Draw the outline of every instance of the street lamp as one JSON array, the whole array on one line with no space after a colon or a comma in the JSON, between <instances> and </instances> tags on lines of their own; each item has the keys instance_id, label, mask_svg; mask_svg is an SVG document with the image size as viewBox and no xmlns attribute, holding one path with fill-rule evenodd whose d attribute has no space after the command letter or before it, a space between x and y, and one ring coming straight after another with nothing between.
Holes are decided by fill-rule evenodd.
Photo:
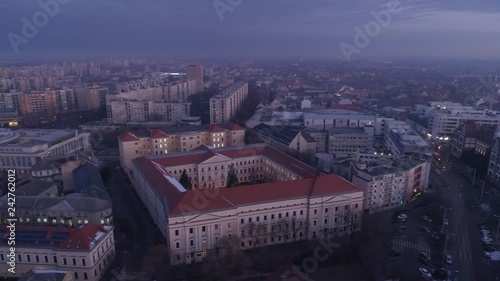
<instances>
[{"instance_id":1,"label":"street lamp","mask_svg":"<svg viewBox=\"0 0 500 281\"><path fill-rule=\"evenodd\" d=\"M482 190L481 193L480 202L482 202L484 193L485 185L486 181L483 180Z\"/></svg>"},{"instance_id":2,"label":"street lamp","mask_svg":"<svg viewBox=\"0 0 500 281\"><path fill-rule=\"evenodd\" d=\"M442 224L441 232L443 233L444 231L445 222L446 218L446 214L447 210L452 210L452 208L448 208L441 206L439 207L444 209L443 221Z\"/></svg>"},{"instance_id":3,"label":"street lamp","mask_svg":"<svg viewBox=\"0 0 500 281\"><path fill-rule=\"evenodd\" d=\"M498 241L500 229L500 215L494 215L498 220L499 221L496 233L495 242L496 245L498 245Z\"/></svg>"},{"instance_id":4,"label":"street lamp","mask_svg":"<svg viewBox=\"0 0 500 281\"><path fill-rule=\"evenodd\" d=\"M473 168L474 171L472 183L472 187L473 187L475 183L476 174L476 170L477 169Z\"/></svg>"},{"instance_id":5,"label":"street lamp","mask_svg":"<svg viewBox=\"0 0 500 281\"><path fill-rule=\"evenodd\" d=\"M443 252L443 261L442 259L443 264L445 264L446 252L448 240L449 236L451 235L455 236L455 234L446 234L444 247Z\"/></svg>"}]
</instances>

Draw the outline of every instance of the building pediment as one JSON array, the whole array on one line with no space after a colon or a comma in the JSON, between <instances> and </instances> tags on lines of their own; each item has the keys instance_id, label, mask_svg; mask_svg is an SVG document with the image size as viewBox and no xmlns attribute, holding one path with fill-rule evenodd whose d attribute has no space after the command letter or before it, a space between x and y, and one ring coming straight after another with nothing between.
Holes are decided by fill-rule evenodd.
<instances>
[{"instance_id":1,"label":"building pediment","mask_svg":"<svg viewBox=\"0 0 500 281\"><path fill-rule=\"evenodd\" d=\"M212 156L205 160L200 163L199 165L203 165L207 164L218 163L225 162L233 160L232 159L228 157L221 155L217 154L213 156Z\"/></svg>"}]
</instances>

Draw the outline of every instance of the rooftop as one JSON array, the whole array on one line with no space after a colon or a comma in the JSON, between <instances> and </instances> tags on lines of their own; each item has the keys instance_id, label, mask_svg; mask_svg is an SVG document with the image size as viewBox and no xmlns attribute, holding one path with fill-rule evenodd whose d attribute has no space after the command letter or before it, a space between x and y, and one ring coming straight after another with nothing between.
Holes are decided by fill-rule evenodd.
<instances>
[{"instance_id":1,"label":"rooftop","mask_svg":"<svg viewBox=\"0 0 500 281\"><path fill-rule=\"evenodd\" d=\"M279 151L264 145L252 145L250 146L212 149L205 146L190 152L168 155L141 157L133 161L136 168L147 180L156 191L157 195L164 198L171 215L178 215L232 208L240 206L265 202L322 196L326 195L347 193L359 191L357 187L338 176L333 174L327 175L322 175L313 168ZM214 157L233 158L261 155L280 164L298 175L301 179L293 181L240 186L233 188L221 188L217 197L211 199L207 206L202 211L193 206L198 190L185 190L164 168L173 165L184 165L190 163L200 163Z\"/></svg>"},{"instance_id":2,"label":"rooftop","mask_svg":"<svg viewBox=\"0 0 500 281\"><path fill-rule=\"evenodd\" d=\"M41 210L50 210L55 212L78 211L84 212L105 210L112 207L111 201L106 199L96 198L84 194L75 193L60 197L45 197L25 195L17 195L16 208L20 209ZM7 196L0 197L0 207L4 209L8 208L8 200Z\"/></svg>"},{"instance_id":3,"label":"rooftop","mask_svg":"<svg viewBox=\"0 0 500 281\"><path fill-rule=\"evenodd\" d=\"M90 251L95 247L96 243L100 241L109 231L112 231L112 227L93 224L86 224L78 228L54 227L22 226L16 226L16 247L43 248ZM0 245L7 245L7 243L10 232L6 225L0 225Z\"/></svg>"},{"instance_id":4,"label":"rooftop","mask_svg":"<svg viewBox=\"0 0 500 281\"><path fill-rule=\"evenodd\" d=\"M16 193L15 191L16 196L37 196L51 188L58 185L56 183L52 182L35 180L35 181L30 182L18 188L17 187Z\"/></svg>"},{"instance_id":5,"label":"rooftop","mask_svg":"<svg viewBox=\"0 0 500 281\"><path fill-rule=\"evenodd\" d=\"M329 132L335 134L366 134L365 130L362 128L357 128L339 127L333 127L329 129Z\"/></svg>"},{"instance_id":6,"label":"rooftop","mask_svg":"<svg viewBox=\"0 0 500 281\"><path fill-rule=\"evenodd\" d=\"M21 278L17 280L20 281L58 281L73 280L73 273L68 271L50 270L36 270L32 269Z\"/></svg>"},{"instance_id":7,"label":"rooftop","mask_svg":"<svg viewBox=\"0 0 500 281\"><path fill-rule=\"evenodd\" d=\"M227 98L232 95L241 88L247 84L246 82L241 82L230 85L228 88L227 88L210 99L223 99Z\"/></svg>"}]
</instances>

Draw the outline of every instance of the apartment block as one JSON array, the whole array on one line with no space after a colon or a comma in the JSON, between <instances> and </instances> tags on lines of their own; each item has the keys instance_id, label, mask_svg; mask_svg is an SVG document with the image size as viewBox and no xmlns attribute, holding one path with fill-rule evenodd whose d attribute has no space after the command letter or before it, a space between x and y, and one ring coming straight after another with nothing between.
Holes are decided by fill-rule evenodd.
<instances>
[{"instance_id":1,"label":"apartment block","mask_svg":"<svg viewBox=\"0 0 500 281\"><path fill-rule=\"evenodd\" d=\"M119 136L118 140L121 164L124 169L131 169L131 164L132 160L145 155L160 155L175 152L184 152L193 150L201 145L205 145L213 147L219 147L240 146L245 144L245 129L236 124L230 123L215 125L208 125L177 127L172 127L164 129L134 131L125 133Z\"/></svg>"},{"instance_id":2,"label":"apartment block","mask_svg":"<svg viewBox=\"0 0 500 281\"><path fill-rule=\"evenodd\" d=\"M10 258L6 255L11 254L11 248L8 244L8 238L11 230L5 225L0 225L0 277L19 278L31 270L71 271L75 280L86 280L97 281L101 279L113 261L115 254L115 243L112 227L88 224L78 228L23 226L16 226L15 232L16 242L15 249L16 269L14 274L8 271Z\"/></svg>"},{"instance_id":3,"label":"apartment block","mask_svg":"<svg viewBox=\"0 0 500 281\"><path fill-rule=\"evenodd\" d=\"M350 157L354 158L356 156L356 152L360 149L372 148L374 140L374 127L370 125L367 125L362 128L350 128L334 127L329 130L329 148L328 153L332 155L336 158L341 157Z\"/></svg>"},{"instance_id":4,"label":"apartment block","mask_svg":"<svg viewBox=\"0 0 500 281\"><path fill-rule=\"evenodd\" d=\"M77 87L73 90L75 90L78 107L78 109L83 110L97 110L105 108L106 102L106 97L109 93L109 89L107 87L103 87L98 85L91 85L89 86Z\"/></svg>"},{"instance_id":5,"label":"apartment block","mask_svg":"<svg viewBox=\"0 0 500 281\"><path fill-rule=\"evenodd\" d=\"M498 127L494 125L492 126L480 126L475 124L474 122L468 121L458 127L455 131L451 139L451 154L457 158L461 157L464 152L471 151L483 155L487 155L494 144L494 136L496 131Z\"/></svg>"},{"instance_id":6,"label":"apartment block","mask_svg":"<svg viewBox=\"0 0 500 281\"><path fill-rule=\"evenodd\" d=\"M406 156L393 161L366 162L364 161L352 162L350 168L350 174L351 182L358 187L364 192L364 201L363 205L366 212L373 213L396 208L407 204L413 196L423 191L428 185L430 170L430 163L425 161Z\"/></svg>"},{"instance_id":7,"label":"apartment block","mask_svg":"<svg viewBox=\"0 0 500 281\"><path fill-rule=\"evenodd\" d=\"M240 107L245 99L248 95L248 83L240 82L241 83L234 84L230 86L210 99L210 123L213 124L224 123L229 122L236 112Z\"/></svg>"},{"instance_id":8,"label":"apartment block","mask_svg":"<svg viewBox=\"0 0 500 281\"><path fill-rule=\"evenodd\" d=\"M195 92L197 93L202 91L204 83L203 82L203 67L200 65L188 65L186 68L186 72L188 80L189 79L195 79L196 83Z\"/></svg>"},{"instance_id":9,"label":"apartment block","mask_svg":"<svg viewBox=\"0 0 500 281\"><path fill-rule=\"evenodd\" d=\"M168 122L171 124L176 124L181 117L190 116L191 103L187 102L175 103L156 101L123 100L122 100L107 101L107 118L109 123L114 124L126 124L130 122L164 121Z\"/></svg>"},{"instance_id":10,"label":"apartment block","mask_svg":"<svg viewBox=\"0 0 500 281\"><path fill-rule=\"evenodd\" d=\"M322 237L325 238L344 235L360 230L360 220L363 207L363 192L352 184L336 175L322 175L313 168L277 150L265 145L254 145L236 148L211 148L205 147L189 152L158 156L141 157L133 161L132 181L139 195L168 243L171 264L180 264L200 262L208 255L223 246L222 241L233 241L238 248L242 250ZM225 188L226 176L231 167L235 168L239 183L258 179L267 183L245 185ZM180 172L186 170L194 185L192 189L186 190L179 182ZM203 200L197 200L201 195Z\"/></svg>"}]
</instances>

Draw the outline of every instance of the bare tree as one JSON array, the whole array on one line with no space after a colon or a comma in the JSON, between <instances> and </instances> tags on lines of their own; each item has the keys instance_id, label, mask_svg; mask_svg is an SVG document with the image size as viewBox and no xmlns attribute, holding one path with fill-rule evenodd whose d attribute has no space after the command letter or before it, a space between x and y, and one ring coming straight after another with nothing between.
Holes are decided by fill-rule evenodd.
<instances>
[{"instance_id":1,"label":"bare tree","mask_svg":"<svg viewBox=\"0 0 500 281\"><path fill-rule=\"evenodd\" d=\"M240 249L241 239L235 235L230 237L225 237L221 238L212 251L207 256L204 260L201 272L203 276L203 280L214 281L224 281L236 276L240 275L249 263L249 259Z\"/></svg>"},{"instance_id":2,"label":"bare tree","mask_svg":"<svg viewBox=\"0 0 500 281\"><path fill-rule=\"evenodd\" d=\"M360 216L359 212L355 212L350 210L351 209L347 209L344 213L344 224L345 230L350 236L352 242L352 237L354 233L360 230L361 225L360 220L361 216Z\"/></svg>"}]
</instances>

